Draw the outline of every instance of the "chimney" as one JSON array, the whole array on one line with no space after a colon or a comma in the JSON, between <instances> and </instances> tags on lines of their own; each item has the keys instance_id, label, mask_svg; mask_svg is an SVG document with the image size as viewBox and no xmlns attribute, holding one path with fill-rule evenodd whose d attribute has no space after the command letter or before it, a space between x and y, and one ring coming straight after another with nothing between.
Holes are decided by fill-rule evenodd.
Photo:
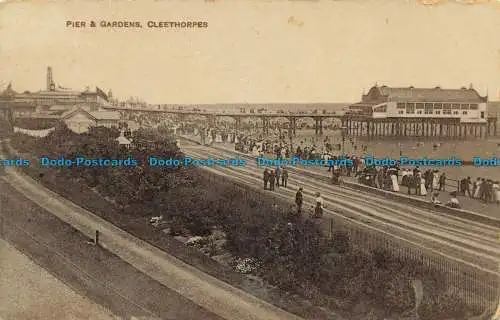
<instances>
[{"instance_id":1,"label":"chimney","mask_svg":"<svg viewBox=\"0 0 500 320\"><path fill-rule=\"evenodd\" d=\"M51 91L52 86L53 82L52 72L52 68L50 66L47 68L46 89L47 91Z\"/></svg>"}]
</instances>

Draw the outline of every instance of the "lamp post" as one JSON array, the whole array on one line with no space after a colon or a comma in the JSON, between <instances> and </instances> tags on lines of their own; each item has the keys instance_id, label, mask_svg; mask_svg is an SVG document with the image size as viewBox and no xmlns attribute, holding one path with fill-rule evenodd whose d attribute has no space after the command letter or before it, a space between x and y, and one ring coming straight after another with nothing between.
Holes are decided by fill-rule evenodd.
<instances>
[{"instance_id":1,"label":"lamp post","mask_svg":"<svg viewBox=\"0 0 500 320\"><path fill-rule=\"evenodd\" d=\"M342 140L342 144L341 148L342 147L341 151L342 153L342 157L346 156L345 155L345 151L344 153L345 147L345 129L347 129L347 127L346 126L342 126L341 129Z\"/></svg>"}]
</instances>

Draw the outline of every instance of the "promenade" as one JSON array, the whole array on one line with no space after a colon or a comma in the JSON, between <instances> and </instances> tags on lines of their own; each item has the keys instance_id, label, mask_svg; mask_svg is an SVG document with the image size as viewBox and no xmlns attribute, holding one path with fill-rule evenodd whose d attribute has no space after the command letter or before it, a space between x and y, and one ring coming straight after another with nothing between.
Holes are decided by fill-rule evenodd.
<instances>
[{"instance_id":1,"label":"promenade","mask_svg":"<svg viewBox=\"0 0 500 320\"><path fill-rule=\"evenodd\" d=\"M458 195L458 199L462 207L462 209L493 217L500 218L500 208L497 204L485 203L479 200L469 198ZM407 188L403 186L400 186L400 191L396 193L401 197L401 201L408 197L409 198L416 199L421 201L430 203L432 194L430 191L426 196L408 195L407 192ZM297 167L301 169L312 172L320 176L331 177L331 173L329 172L327 167L319 167L314 166L310 167ZM450 198L449 193L457 189L447 185L447 190L440 192L439 200L443 203L446 203ZM234 144L228 143L217 143L216 146L232 152L236 152L234 149ZM360 184L356 178L352 177L342 176L341 179L346 182L353 184ZM266 157L271 158L274 156L272 155L266 155ZM293 174L291 174L289 179L293 179ZM391 191L387 191L388 193L392 193Z\"/></svg>"}]
</instances>

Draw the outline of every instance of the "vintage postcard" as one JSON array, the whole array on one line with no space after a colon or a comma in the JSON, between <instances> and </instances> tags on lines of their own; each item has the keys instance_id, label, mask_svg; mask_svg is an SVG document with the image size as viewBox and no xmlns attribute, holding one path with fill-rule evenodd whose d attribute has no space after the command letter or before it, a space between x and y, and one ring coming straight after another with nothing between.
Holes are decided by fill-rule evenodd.
<instances>
[{"instance_id":1,"label":"vintage postcard","mask_svg":"<svg viewBox=\"0 0 500 320\"><path fill-rule=\"evenodd\" d=\"M500 320L499 246L500 210L500 1L345 0L293 1L277 0L143 1L13 1L0 2L0 320L160 319L177 320L276 320L297 319L332 320Z\"/></svg>"}]
</instances>

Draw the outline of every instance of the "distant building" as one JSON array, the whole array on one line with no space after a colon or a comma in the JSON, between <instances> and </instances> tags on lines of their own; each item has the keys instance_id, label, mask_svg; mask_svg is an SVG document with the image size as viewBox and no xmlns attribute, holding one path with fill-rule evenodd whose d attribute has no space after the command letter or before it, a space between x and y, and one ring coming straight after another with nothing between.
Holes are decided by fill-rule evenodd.
<instances>
[{"instance_id":1,"label":"distant building","mask_svg":"<svg viewBox=\"0 0 500 320\"><path fill-rule=\"evenodd\" d=\"M56 85L53 79L52 70L49 66L47 70L46 86L46 90L42 90L35 92L26 91L22 93L14 91L11 84L0 94L0 108L10 108L14 117L28 117L32 114L37 113L46 113L50 114L57 110L58 111L71 109L74 105L86 105L89 111L97 111L103 106L109 105L109 98L100 88L96 87L94 92L87 89L83 92L75 91Z\"/></svg>"},{"instance_id":2,"label":"distant building","mask_svg":"<svg viewBox=\"0 0 500 320\"><path fill-rule=\"evenodd\" d=\"M15 102L33 104L40 108L53 106L54 105L70 106L78 104L88 104L98 108L99 106L106 105L108 100L107 96L97 86L95 92L86 91L82 92L74 91L45 91L16 93L12 100Z\"/></svg>"},{"instance_id":3,"label":"distant building","mask_svg":"<svg viewBox=\"0 0 500 320\"><path fill-rule=\"evenodd\" d=\"M363 95L361 101L355 104L349 106L348 113L352 115L357 115L364 116L375 119L394 118L433 118L442 119L451 118L455 119L459 118L462 123L486 123L488 115L487 110L487 106L488 98L480 95L475 89L462 87L461 89L443 89L439 87L431 88L416 88L412 87L400 88L376 85L370 89L368 93Z\"/></svg>"},{"instance_id":4,"label":"distant building","mask_svg":"<svg viewBox=\"0 0 500 320\"><path fill-rule=\"evenodd\" d=\"M120 122L121 116L120 112L110 111L87 111L79 107L77 107L68 111L61 115L60 119L65 122L69 129L76 133L83 133L88 132L90 127L102 126L110 128L113 127L118 127Z\"/></svg>"}]
</instances>

